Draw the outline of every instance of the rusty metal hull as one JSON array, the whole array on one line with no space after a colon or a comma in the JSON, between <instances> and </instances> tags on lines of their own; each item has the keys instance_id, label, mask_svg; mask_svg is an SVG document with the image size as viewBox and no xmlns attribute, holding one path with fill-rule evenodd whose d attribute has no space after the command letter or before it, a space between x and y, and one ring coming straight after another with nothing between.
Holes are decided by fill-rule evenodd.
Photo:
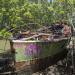
<instances>
[{"instance_id":1,"label":"rusty metal hull","mask_svg":"<svg viewBox=\"0 0 75 75\"><path fill-rule=\"evenodd\" d=\"M47 41L28 41L14 40L12 41L13 45L12 43L13 50L15 50L15 65L16 71L18 71L24 69L26 70L29 69L33 71L38 70L40 70L40 67L44 68L42 67L44 66L51 65L51 63L55 60L59 59L59 57L63 57L61 56L65 54L63 53L66 53L66 49L65 51L67 45L69 41L69 39L61 39L59 40L55 39L57 40Z\"/></svg>"}]
</instances>

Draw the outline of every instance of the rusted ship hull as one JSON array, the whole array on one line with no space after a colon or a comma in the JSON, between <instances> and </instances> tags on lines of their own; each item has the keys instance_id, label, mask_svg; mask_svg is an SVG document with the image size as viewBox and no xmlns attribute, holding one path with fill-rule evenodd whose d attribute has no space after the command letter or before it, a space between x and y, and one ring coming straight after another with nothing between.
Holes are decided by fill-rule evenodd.
<instances>
[{"instance_id":1,"label":"rusted ship hull","mask_svg":"<svg viewBox=\"0 0 75 75\"><path fill-rule=\"evenodd\" d=\"M44 69L50 65L54 64L52 63L60 59L61 57L62 59L62 56L66 55L67 52L66 47L69 41L69 39L65 38L67 39L63 38L65 39L56 40L58 39L51 41L26 41L14 40L12 41L13 45L13 49L15 50L15 65L16 71L19 71L24 69L25 70L31 70L32 72L36 72L36 71Z\"/></svg>"}]
</instances>

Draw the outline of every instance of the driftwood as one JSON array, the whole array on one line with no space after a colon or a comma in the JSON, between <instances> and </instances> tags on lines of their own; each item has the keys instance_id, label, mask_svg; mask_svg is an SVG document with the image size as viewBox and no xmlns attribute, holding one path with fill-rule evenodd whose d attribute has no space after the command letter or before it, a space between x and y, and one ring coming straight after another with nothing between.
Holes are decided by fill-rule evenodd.
<instances>
[{"instance_id":1,"label":"driftwood","mask_svg":"<svg viewBox=\"0 0 75 75\"><path fill-rule=\"evenodd\" d=\"M34 35L27 38L23 38L19 40L27 40L37 38L40 36L48 36L48 37L52 35L50 34L44 33L41 33Z\"/></svg>"},{"instance_id":2,"label":"driftwood","mask_svg":"<svg viewBox=\"0 0 75 75\"><path fill-rule=\"evenodd\" d=\"M34 35L32 36L27 38L23 38L19 40L27 40L40 36L38 35Z\"/></svg>"}]
</instances>

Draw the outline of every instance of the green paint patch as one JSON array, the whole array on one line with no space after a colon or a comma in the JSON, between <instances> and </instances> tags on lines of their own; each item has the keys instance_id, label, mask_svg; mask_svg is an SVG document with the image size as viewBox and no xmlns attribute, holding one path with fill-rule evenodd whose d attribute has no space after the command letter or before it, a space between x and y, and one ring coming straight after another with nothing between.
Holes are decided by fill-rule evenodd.
<instances>
[{"instance_id":1,"label":"green paint patch","mask_svg":"<svg viewBox=\"0 0 75 75\"><path fill-rule=\"evenodd\" d=\"M26 56L23 48L17 48L16 51L16 62L26 61L32 59L32 57L28 57Z\"/></svg>"}]
</instances>

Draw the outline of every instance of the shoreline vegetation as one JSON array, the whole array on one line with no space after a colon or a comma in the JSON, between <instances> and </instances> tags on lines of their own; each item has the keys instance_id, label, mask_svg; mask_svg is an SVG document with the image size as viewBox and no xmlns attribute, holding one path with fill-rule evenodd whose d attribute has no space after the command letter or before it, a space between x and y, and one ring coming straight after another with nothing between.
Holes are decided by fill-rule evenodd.
<instances>
[{"instance_id":1,"label":"shoreline vegetation","mask_svg":"<svg viewBox=\"0 0 75 75\"><path fill-rule=\"evenodd\" d=\"M67 14L71 14L69 15L72 16L72 11L74 10L74 6L75 2L74 0L64 1L66 0L55 0L52 2L48 2L47 0L41 1L43 0L21 0L23 1L17 0L0 0L0 9L1 7L0 14L0 36L7 37L7 38L12 34L14 34L21 30L27 31L28 30L35 30L43 27L44 26L49 26L53 24L53 23L60 22L60 23L63 22L67 23L67 25L70 25L70 22L69 22Z\"/></svg>"}]
</instances>

